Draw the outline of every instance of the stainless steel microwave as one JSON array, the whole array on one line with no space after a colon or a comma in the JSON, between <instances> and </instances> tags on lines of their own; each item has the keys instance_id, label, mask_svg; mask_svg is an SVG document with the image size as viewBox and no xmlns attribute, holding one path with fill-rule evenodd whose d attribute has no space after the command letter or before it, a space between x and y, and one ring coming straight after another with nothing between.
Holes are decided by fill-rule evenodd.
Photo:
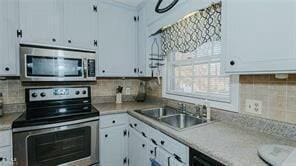
<instances>
[{"instance_id":1,"label":"stainless steel microwave","mask_svg":"<svg viewBox=\"0 0 296 166\"><path fill-rule=\"evenodd\" d=\"M77 50L56 48L46 47L41 47L26 45L21 45L20 50L20 64L21 80L25 82L40 81L96 81L96 69L95 65L96 53L91 51L83 51Z\"/></svg>"}]
</instances>

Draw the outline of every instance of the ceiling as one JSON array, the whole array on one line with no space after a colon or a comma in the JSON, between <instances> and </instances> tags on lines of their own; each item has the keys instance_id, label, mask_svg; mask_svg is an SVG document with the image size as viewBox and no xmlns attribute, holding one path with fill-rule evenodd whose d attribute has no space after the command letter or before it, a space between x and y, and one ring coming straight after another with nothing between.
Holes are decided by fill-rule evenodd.
<instances>
[{"instance_id":1,"label":"ceiling","mask_svg":"<svg viewBox=\"0 0 296 166\"><path fill-rule=\"evenodd\" d=\"M137 6L142 2L146 0L113 0L119 2L126 4L130 6L134 6L135 8Z\"/></svg>"}]
</instances>

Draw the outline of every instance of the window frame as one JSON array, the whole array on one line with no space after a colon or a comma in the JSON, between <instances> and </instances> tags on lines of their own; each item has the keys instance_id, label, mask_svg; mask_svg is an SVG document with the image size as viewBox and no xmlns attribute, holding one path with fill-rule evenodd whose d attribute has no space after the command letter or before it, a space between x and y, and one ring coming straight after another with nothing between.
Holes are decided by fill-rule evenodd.
<instances>
[{"instance_id":1,"label":"window frame","mask_svg":"<svg viewBox=\"0 0 296 166\"><path fill-rule=\"evenodd\" d=\"M170 84L173 77L168 74L172 73L168 70L172 70L172 65L176 63L176 62L171 62L169 58L173 57L170 55L165 58L165 64L162 73L163 77L162 82L163 87L162 90L162 96L165 98L182 101L197 104L207 104L211 107L219 109L221 109L234 112L239 112L239 76L237 75L233 75L229 76L230 78L229 100L219 100L218 96L215 100L214 98L216 97L206 98L207 94L205 95L201 95L189 94L178 92L169 91L168 89ZM212 62L220 62L221 68L221 73L224 74L223 66L224 64L222 60L220 60L224 57L221 55L220 56L216 55L211 55L214 56L210 58L208 57L201 57L195 58L195 62L197 62L196 65L199 60L202 65L202 61L206 62L210 62L209 59L216 59L216 60ZM188 64L192 65L193 63L190 58L189 60L184 60L181 62L177 62L177 64L184 64L184 65Z\"/></svg>"}]
</instances>

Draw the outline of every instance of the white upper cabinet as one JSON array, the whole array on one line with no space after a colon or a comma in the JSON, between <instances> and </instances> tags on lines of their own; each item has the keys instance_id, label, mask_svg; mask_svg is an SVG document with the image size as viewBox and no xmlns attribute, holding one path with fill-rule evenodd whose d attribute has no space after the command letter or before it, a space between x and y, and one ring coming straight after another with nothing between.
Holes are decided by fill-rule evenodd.
<instances>
[{"instance_id":1,"label":"white upper cabinet","mask_svg":"<svg viewBox=\"0 0 296 166\"><path fill-rule=\"evenodd\" d=\"M101 2L98 6L99 15L98 28L99 33L98 50L99 71L97 72L100 76L107 77L113 76L128 77L132 77L137 76L137 12L135 9L125 6L105 1L101 1Z\"/></svg>"},{"instance_id":2,"label":"white upper cabinet","mask_svg":"<svg viewBox=\"0 0 296 166\"><path fill-rule=\"evenodd\" d=\"M64 26L64 42L70 47L87 49L92 50L94 50L96 45L97 39L96 34L97 28L97 1L95 0L64 0L64 20L63 18Z\"/></svg>"},{"instance_id":3,"label":"white upper cabinet","mask_svg":"<svg viewBox=\"0 0 296 166\"><path fill-rule=\"evenodd\" d=\"M62 40L62 24L61 26L62 21L60 16L62 13L62 2L58 0L20 0L20 29L22 30L22 34L21 43L31 44L54 45L62 45L63 41Z\"/></svg>"},{"instance_id":4,"label":"white upper cabinet","mask_svg":"<svg viewBox=\"0 0 296 166\"><path fill-rule=\"evenodd\" d=\"M296 30L295 32L296 24L296 1L292 0L227 0L223 2L223 13L222 17L223 21L224 42L225 68L226 73L236 74L265 73L273 73L296 72Z\"/></svg>"},{"instance_id":5,"label":"white upper cabinet","mask_svg":"<svg viewBox=\"0 0 296 166\"><path fill-rule=\"evenodd\" d=\"M80 49L95 50L96 33L97 17L97 13L95 9L97 4L97 0L20 0L20 29L22 30L22 34L21 43L30 44L56 46L68 47Z\"/></svg>"},{"instance_id":6,"label":"white upper cabinet","mask_svg":"<svg viewBox=\"0 0 296 166\"><path fill-rule=\"evenodd\" d=\"M148 34L147 33L147 29L146 12L146 8L142 7L138 12L138 19L139 17L138 24L138 35L137 33L138 40L137 44L138 56L137 61L138 59L138 75L141 76L146 76L146 69L147 63L146 65L147 60L146 49L146 42Z\"/></svg>"},{"instance_id":7,"label":"white upper cabinet","mask_svg":"<svg viewBox=\"0 0 296 166\"><path fill-rule=\"evenodd\" d=\"M18 52L19 54L17 33L19 22L19 15L18 11L19 7L18 0L0 0L0 53L1 51L0 58L0 76L15 76L19 75L19 61Z\"/></svg>"}]
</instances>

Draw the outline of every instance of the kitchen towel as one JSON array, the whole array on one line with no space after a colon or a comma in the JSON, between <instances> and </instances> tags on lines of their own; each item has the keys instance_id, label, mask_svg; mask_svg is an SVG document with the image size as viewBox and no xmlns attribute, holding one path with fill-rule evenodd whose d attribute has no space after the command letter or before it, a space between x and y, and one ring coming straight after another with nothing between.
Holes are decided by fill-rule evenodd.
<instances>
[{"instance_id":1,"label":"kitchen towel","mask_svg":"<svg viewBox=\"0 0 296 166\"><path fill-rule=\"evenodd\" d=\"M150 159L151 163L151 166L162 166L154 159Z\"/></svg>"}]
</instances>

